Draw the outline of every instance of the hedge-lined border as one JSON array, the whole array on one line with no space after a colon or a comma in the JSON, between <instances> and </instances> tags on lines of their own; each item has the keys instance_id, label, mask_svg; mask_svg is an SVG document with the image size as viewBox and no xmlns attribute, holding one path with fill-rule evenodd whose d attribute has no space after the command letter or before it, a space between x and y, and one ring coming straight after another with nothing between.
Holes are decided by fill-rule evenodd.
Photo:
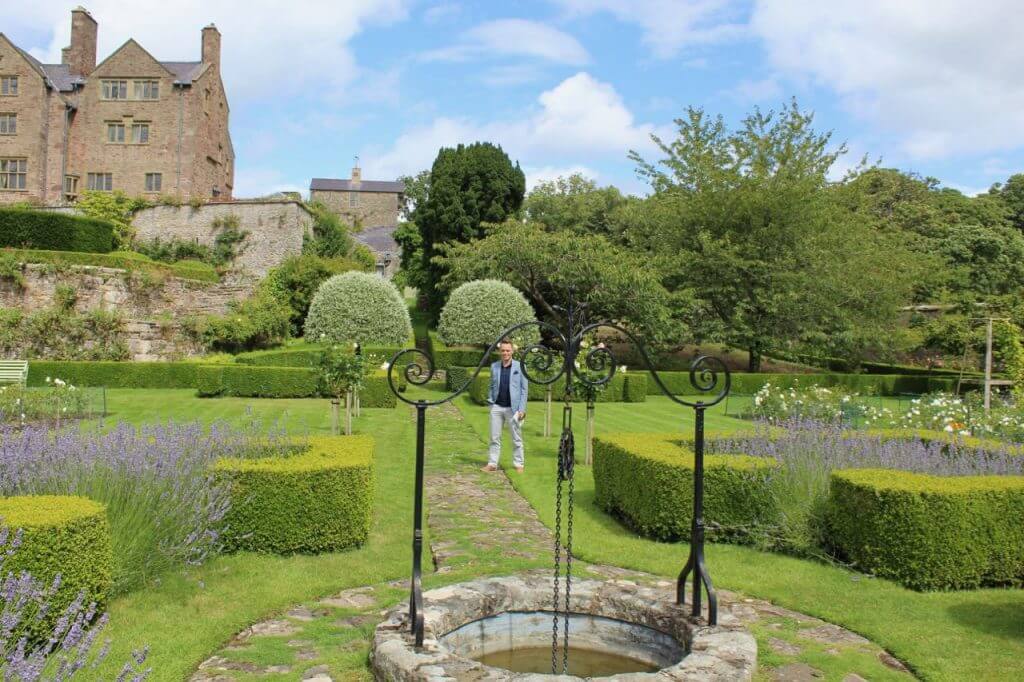
<instances>
[{"instance_id":1,"label":"hedge-lined border","mask_svg":"<svg viewBox=\"0 0 1024 682\"><path fill-rule=\"evenodd\" d=\"M940 477L901 471L864 469L833 472L826 516L828 535L834 549L862 569L919 590L975 588L988 585L1024 585L1024 476L984 476Z\"/></svg>"},{"instance_id":2,"label":"hedge-lined border","mask_svg":"<svg viewBox=\"0 0 1024 682\"><path fill-rule=\"evenodd\" d=\"M5 249L4 252L12 255L20 262L32 264L41 264L45 263L61 266L91 266L125 270L135 273L172 277L210 283L220 282L220 276L211 266L190 264L185 262L171 263L162 263L117 252L107 253L95 253L64 251L54 251L31 249Z\"/></svg>"},{"instance_id":3,"label":"hedge-lined border","mask_svg":"<svg viewBox=\"0 0 1024 682\"><path fill-rule=\"evenodd\" d=\"M682 433L619 433L597 436L594 441L593 471L596 503L607 511L619 517L640 534L661 540L670 541L688 537L692 521L693 489L693 452L685 444ZM742 540L751 527L773 523L776 517L775 506L766 479L777 463L773 460L742 455L705 455L705 518L709 527L709 538L716 540Z\"/></svg>"},{"instance_id":4,"label":"hedge-lined border","mask_svg":"<svg viewBox=\"0 0 1024 682\"><path fill-rule=\"evenodd\" d=\"M61 574L61 584L51 600L49 613L43 620L32 624L29 629L32 636L48 636L56 621L82 590L85 594L84 605L95 601L101 610L107 602L112 583L114 562L110 529L105 506L84 497L42 495L0 498L0 526L23 530L21 545L3 562L4 573L27 573L47 588L51 585L56 575Z\"/></svg>"},{"instance_id":5,"label":"hedge-lined border","mask_svg":"<svg viewBox=\"0 0 1024 682\"><path fill-rule=\"evenodd\" d=\"M288 398L325 397L318 370L306 368L262 367L239 365L208 365L186 362L33 361L29 362L28 386L45 386L47 377L60 378L76 386L104 386L110 388L195 388L201 397L227 396L244 397ZM396 407L397 400L391 392L384 371L377 370L367 377L360 395L361 407Z\"/></svg>"},{"instance_id":6,"label":"hedge-lined border","mask_svg":"<svg viewBox=\"0 0 1024 682\"><path fill-rule=\"evenodd\" d=\"M0 247L33 248L78 252L105 253L113 250L114 226L111 222L87 217L47 211L39 211L16 208L0 208Z\"/></svg>"},{"instance_id":7,"label":"hedge-lined border","mask_svg":"<svg viewBox=\"0 0 1024 682\"><path fill-rule=\"evenodd\" d=\"M231 506L225 518L225 543L227 549L281 554L334 552L361 545L369 536L372 509L374 440L369 436L319 437L309 440L309 450L301 454L284 457L222 459L214 465L215 480L230 490Z\"/></svg>"},{"instance_id":8,"label":"hedge-lined border","mask_svg":"<svg viewBox=\"0 0 1024 682\"><path fill-rule=\"evenodd\" d=\"M754 394L769 382L775 387L783 389L814 386L839 387L865 395L896 396L902 394L922 394L939 391L953 391L956 387L956 379L922 376L825 373L817 374L739 373L731 373L731 390L732 394L747 395ZM689 372L658 372L659 378L674 395L689 395L697 393L690 382ZM647 385L648 395L658 395L663 392L652 378Z\"/></svg>"},{"instance_id":9,"label":"hedge-lined border","mask_svg":"<svg viewBox=\"0 0 1024 682\"><path fill-rule=\"evenodd\" d=\"M235 363L253 366L293 367L319 367L324 350L324 346L310 346L294 349L280 349L242 353L235 356ZM381 363L391 359L394 355L404 348L414 347L414 340L410 339L409 343L406 347L392 346L362 345L361 352L364 356L380 359Z\"/></svg>"}]
</instances>

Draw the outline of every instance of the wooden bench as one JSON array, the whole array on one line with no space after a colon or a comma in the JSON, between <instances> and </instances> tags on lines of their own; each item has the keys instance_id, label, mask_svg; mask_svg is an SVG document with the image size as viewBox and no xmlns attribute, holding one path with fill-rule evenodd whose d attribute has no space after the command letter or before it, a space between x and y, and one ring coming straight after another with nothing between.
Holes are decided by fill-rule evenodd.
<instances>
[{"instance_id":1,"label":"wooden bench","mask_svg":"<svg viewBox=\"0 0 1024 682\"><path fill-rule=\"evenodd\" d=\"M28 372L28 362L24 360L0 360L0 383L15 384L23 386L26 384Z\"/></svg>"}]
</instances>

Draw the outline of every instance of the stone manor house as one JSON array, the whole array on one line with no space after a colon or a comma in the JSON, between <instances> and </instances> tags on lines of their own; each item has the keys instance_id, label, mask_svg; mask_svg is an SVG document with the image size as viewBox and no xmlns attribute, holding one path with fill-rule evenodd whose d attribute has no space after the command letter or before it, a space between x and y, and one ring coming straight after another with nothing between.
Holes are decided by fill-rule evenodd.
<instances>
[{"instance_id":1,"label":"stone manor house","mask_svg":"<svg viewBox=\"0 0 1024 682\"><path fill-rule=\"evenodd\" d=\"M234 152L228 127L229 109L220 71L221 34L212 24L201 30L201 61L159 61L131 38L97 65L98 24L81 6L71 12L71 45L63 49L61 64L42 64L0 32L0 203L30 201L51 204L74 200L82 190L123 191L129 195L154 198L160 195L225 200L233 196Z\"/></svg>"}]
</instances>

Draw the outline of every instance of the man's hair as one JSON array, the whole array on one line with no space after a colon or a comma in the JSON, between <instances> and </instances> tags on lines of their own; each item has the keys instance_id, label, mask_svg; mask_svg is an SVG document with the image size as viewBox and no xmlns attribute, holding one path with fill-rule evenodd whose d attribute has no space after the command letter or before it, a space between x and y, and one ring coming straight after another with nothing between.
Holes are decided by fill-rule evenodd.
<instances>
[{"instance_id":1,"label":"man's hair","mask_svg":"<svg viewBox=\"0 0 1024 682\"><path fill-rule=\"evenodd\" d=\"M515 344L510 340L506 338L500 340L498 344L499 348L502 345L507 345L511 346L514 351L515 349Z\"/></svg>"}]
</instances>

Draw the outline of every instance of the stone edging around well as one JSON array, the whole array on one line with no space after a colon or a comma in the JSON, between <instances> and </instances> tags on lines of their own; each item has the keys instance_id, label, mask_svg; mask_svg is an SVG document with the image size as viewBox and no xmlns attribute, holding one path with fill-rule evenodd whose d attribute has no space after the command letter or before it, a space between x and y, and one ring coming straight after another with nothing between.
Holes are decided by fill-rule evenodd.
<instances>
[{"instance_id":1,"label":"stone edging around well","mask_svg":"<svg viewBox=\"0 0 1024 682\"><path fill-rule=\"evenodd\" d=\"M371 665L377 679L398 681L415 680L434 682L465 679L528 682L547 680L577 680L582 678L518 673L490 667L454 654L438 642L439 637L469 622L508 611L545 611L551 608L552 590L550 577L531 575L483 579L451 585L424 593L425 640L422 651L416 652L409 630L407 605L396 606L376 629L371 654ZM704 626L690 619L686 609L665 598L664 592L623 580L580 580L573 583L570 610L576 613L608 617L641 624L670 634L686 645L690 653L678 664L654 673L622 674L606 678L620 682L633 681L665 682L672 680L751 680L757 664L757 647L755 639L733 615L723 614L717 627Z\"/></svg>"}]
</instances>

